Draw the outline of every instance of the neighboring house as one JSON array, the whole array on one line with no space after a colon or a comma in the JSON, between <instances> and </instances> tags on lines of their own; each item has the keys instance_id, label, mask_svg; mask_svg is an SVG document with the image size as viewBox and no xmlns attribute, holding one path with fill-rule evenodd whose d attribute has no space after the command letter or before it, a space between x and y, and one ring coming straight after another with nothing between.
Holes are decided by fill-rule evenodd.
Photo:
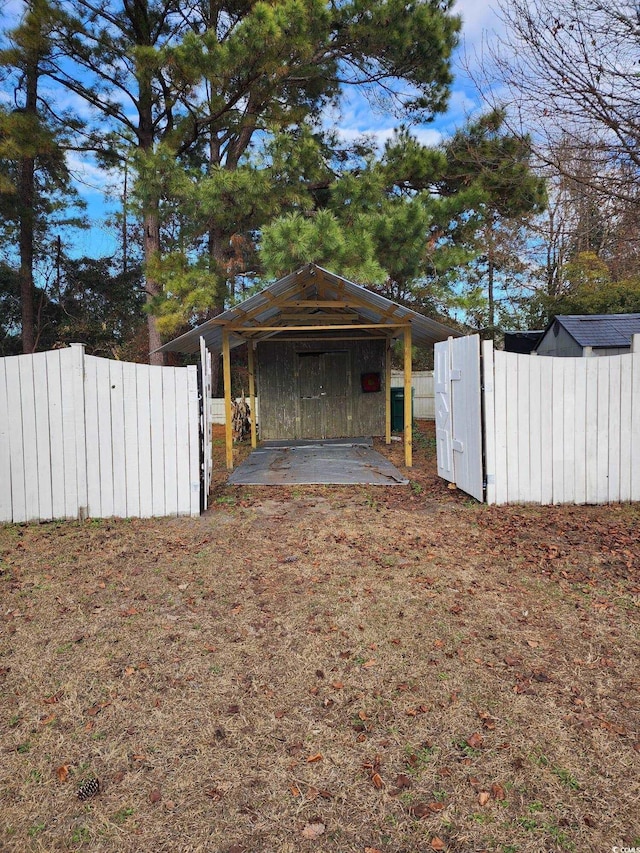
<instances>
[{"instance_id":1,"label":"neighboring house","mask_svg":"<svg viewBox=\"0 0 640 853\"><path fill-rule=\"evenodd\" d=\"M632 336L640 332L640 314L630 314L588 315L558 315L541 336L535 348L538 355L567 357L619 355L630 352Z\"/></svg>"},{"instance_id":2,"label":"neighboring house","mask_svg":"<svg viewBox=\"0 0 640 853\"><path fill-rule=\"evenodd\" d=\"M536 330L532 331L512 331L504 332L504 351L522 354L530 354L535 348L537 342L545 332L542 330Z\"/></svg>"}]
</instances>

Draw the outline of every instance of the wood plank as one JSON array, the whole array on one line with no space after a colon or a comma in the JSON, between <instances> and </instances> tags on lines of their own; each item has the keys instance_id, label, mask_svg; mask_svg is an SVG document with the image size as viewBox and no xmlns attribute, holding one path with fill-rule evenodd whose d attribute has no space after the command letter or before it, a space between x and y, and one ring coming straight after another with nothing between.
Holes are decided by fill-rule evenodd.
<instances>
[{"instance_id":1,"label":"wood plank","mask_svg":"<svg viewBox=\"0 0 640 853\"><path fill-rule=\"evenodd\" d=\"M225 448L226 464L227 470L233 470L233 446L232 423L231 394L231 376L230 361L229 332L225 329L223 332L223 345L222 349L223 361L223 376L225 407Z\"/></svg>"},{"instance_id":2,"label":"wood plank","mask_svg":"<svg viewBox=\"0 0 640 853\"><path fill-rule=\"evenodd\" d=\"M76 378L74 372L74 354L72 348L61 351L62 420L63 424L63 456L65 475L65 508L64 517L70 519L77 518L79 509L78 494L77 449L75 389Z\"/></svg>"},{"instance_id":3,"label":"wood plank","mask_svg":"<svg viewBox=\"0 0 640 853\"><path fill-rule=\"evenodd\" d=\"M88 517L95 518L103 518L101 498L101 476L99 443L100 439L96 364L99 360L92 356L85 356L85 422L87 457L87 509Z\"/></svg>"},{"instance_id":4,"label":"wood plank","mask_svg":"<svg viewBox=\"0 0 640 853\"><path fill-rule=\"evenodd\" d=\"M387 336L385 347L385 443L389 446L391 443L392 420L391 415L391 338Z\"/></svg>"},{"instance_id":5,"label":"wood plank","mask_svg":"<svg viewBox=\"0 0 640 853\"><path fill-rule=\"evenodd\" d=\"M255 388L255 346L252 342L248 342L248 369L249 391L249 400L251 423L251 445L254 450L257 446L256 411Z\"/></svg>"},{"instance_id":6,"label":"wood plank","mask_svg":"<svg viewBox=\"0 0 640 853\"><path fill-rule=\"evenodd\" d=\"M138 456L140 517L148 518L153 516L153 487L152 464L151 431L151 365L141 364L136 366L136 410L138 445Z\"/></svg>"},{"instance_id":7,"label":"wood plank","mask_svg":"<svg viewBox=\"0 0 640 853\"><path fill-rule=\"evenodd\" d=\"M51 456L52 493L52 510L54 518L60 519L65 517L65 479L66 473L64 463L64 433L62 399L62 356L66 354L67 350L55 350L47 353L47 377L49 408L49 421Z\"/></svg>"},{"instance_id":8,"label":"wood plank","mask_svg":"<svg viewBox=\"0 0 640 853\"><path fill-rule=\"evenodd\" d=\"M209 485L211 476L209 454L209 443L211 439L208 433L211 428L209 421L209 376L209 352L204 338L200 335L200 386L202 397L202 410L200 414L200 423L202 446L202 474L204 493L204 508L207 509L209 502Z\"/></svg>"},{"instance_id":9,"label":"wood plank","mask_svg":"<svg viewBox=\"0 0 640 853\"><path fill-rule=\"evenodd\" d=\"M560 362L563 369L563 441L563 494L562 503L574 503L575 497L576 458L575 453L575 382L576 358L562 358Z\"/></svg>"},{"instance_id":10,"label":"wood plank","mask_svg":"<svg viewBox=\"0 0 640 853\"><path fill-rule=\"evenodd\" d=\"M13 522L12 499L11 458L10 431L11 432L9 403L7 393L7 377L6 372L7 358L0 358L0 485L0 523Z\"/></svg>"},{"instance_id":11,"label":"wood plank","mask_svg":"<svg viewBox=\"0 0 640 853\"><path fill-rule=\"evenodd\" d=\"M122 362L109 360L109 381L111 404L111 431L114 497L113 502L113 514L117 517L123 518L128 516L127 505L126 447L124 404L124 383L122 367Z\"/></svg>"},{"instance_id":12,"label":"wood plank","mask_svg":"<svg viewBox=\"0 0 640 853\"><path fill-rule=\"evenodd\" d=\"M412 340L411 327L409 324L404 331L404 435L405 463L406 467L412 467L412 431L413 427L412 418Z\"/></svg>"},{"instance_id":13,"label":"wood plank","mask_svg":"<svg viewBox=\"0 0 640 853\"><path fill-rule=\"evenodd\" d=\"M152 515L156 517L165 516L165 484L164 463L165 465L163 418L164 411L163 400L163 366L151 365L150 370L150 416L151 450L152 502Z\"/></svg>"},{"instance_id":14,"label":"wood plank","mask_svg":"<svg viewBox=\"0 0 640 853\"><path fill-rule=\"evenodd\" d=\"M191 515L191 489L189 443L190 438L189 423L190 412L188 390L188 371L184 368L176 368L174 373L175 387L176 433L177 505L176 509L177 515Z\"/></svg>"},{"instance_id":15,"label":"wood plank","mask_svg":"<svg viewBox=\"0 0 640 853\"><path fill-rule=\"evenodd\" d=\"M585 428L585 498L587 504L596 504L598 500L598 467L597 463L598 445L598 366L599 358L586 358L585 363L586 385L586 402L585 407L586 411Z\"/></svg>"},{"instance_id":16,"label":"wood plank","mask_svg":"<svg viewBox=\"0 0 640 853\"><path fill-rule=\"evenodd\" d=\"M108 518L114 515L113 447L112 442L110 368L109 360L96 357L94 361L97 402L98 436L97 451L99 458L100 472L99 477L100 493L101 517Z\"/></svg>"},{"instance_id":17,"label":"wood plank","mask_svg":"<svg viewBox=\"0 0 640 853\"><path fill-rule=\"evenodd\" d=\"M551 402L553 413L551 454L552 458L553 496L552 500L554 504L564 502L564 408L563 404L564 396L564 369L562 363L563 359L555 358L552 361L552 391Z\"/></svg>"},{"instance_id":18,"label":"wood plank","mask_svg":"<svg viewBox=\"0 0 640 853\"><path fill-rule=\"evenodd\" d=\"M126 362L122 364L122 390L124 434L125 481L126 499L126 517L140 517L141 512L140 501L140 477L138 428L137 379L136 373L139 365Z\"/></svg>"},{"instance_id":19,"label":"wood plank","mask_svg":"<svg viewBox=\"0 0 640 853\"><path fill-rule=\"evenodd\" d=\"M495 408L494 389L494 349L492 340L484 340L482 344L482 409L484 426L483 430L486 486L485 496L487 504L494 505L496 501L496 487L495 476L496 454Z\"/></svg>"},{"instance_id":20,"label":"wood plank","mask_svg":"<svg viewBox=\"0 0 640 853\"><path fill-rule=\"evenodd\" d=\"M541 369L540 360L538 356L525 355L529 376L529 473L528 500L537 504L541 504L542 482L542 455L541 428L542 406L547 404L546 396L541 393Z\"/></svg>"},{"instance_id":21,"label":"wood plank","mask_svg":"<svg viewBox=\"0 0 640 853\"><path fill-rule=\"evenodd\" d=\"M632 430L632 374L633 354L625 354L620 357L620 494L619 498L621 502L631 501L631 476L633 435Z\"/></svg>"},{"instance_id":22,"label":"wood plank","mask_svg":"<svg viewBox=\"0 0 640 853\"><path fill-rule=\"evenodd\" d=\"M10 433L12 508L13 522L18 523L28 521L28 513L25 484L25 449L23 436L20 365L20 360L25 356L14 356L6 359L7 402L10 421L9 427Z\"/></svg>"},{"instance_id":23,"label":"wood plank","mask_svg":"<svg viewBox=\"0 0 640 853\"><path fill-rule=\"evenodd\" d=\"M505 383L506 429L505 433L507 464L507 483L508 503L517 503L520 499L518 440L518 400L519 386L518 359L516 354L505 353Z\"/></svg>"},{"instance_id":24,"label":"wood plank","mask_svg":"<svg viewBox=\"0 0 640 853\"><path fill-rule=\"evenodd\" d=\"M494 351L493 355L494 361L494 393L495 429L495 503L500 506L509 502L508 478L507 431L507 354L502 351Z\"/></svg>"},{"instance_id":25,"label":"wood plank","mask_svg":"<svg viewBox=\"0 0 640 853\"><path fill-rule=\"evenodd\" d=\"M76 467L77 499L76 517L82 519L87 518L87 459L85 421L85 384L84 369L85 345L81 343L73 343L70 347L71 351L73 384L74 428L76 459Z\"/></svg>"},{"instance_id":26,"label":"wood plank","mask_svg":"<svg viewBox=\"0 0 640 853\"><path fill-rule=\"evenodd\" d=\"M515 438L517 447L516 454L518 470L518 485L517 490L518 502L524 503L532 501L531 490L530 447L531 442L530 417L530 383L529 364L531 357L525 354L516 354L517 378L517 395L513 403L517 411L517 434Z\"/></svg>"},{"instance_id":27,"label":"wood plank","mask_svg":"<svg viewBox=\"0 0 640 853\"><path fill-rule=\"evenodd\" d=\"M176 413L176 389L175 368L165 366L162 370L163 388L163 411L162 415L163 437L164 467L164 486L165 504L164 515L178 515L177 482L178 478L177 463L177 436Z\"/></svg>"},{"instance_id":28,"label":"wood plank","mask_svg":"<svg viewBox=\"0 0 640 853\"><path fill-rule=\"evenodd\" d=\"M33 376L34 390L37 466L37 477L39 520L44 521L53 519L52 475L51 470L51 444L49 426L49 406L47 376L47 352L33 354Z\"/></svg>"},{"instance_id":29,"label":"wood plank","mask_svg":"<svg viewBox=\"0 0 640 853\"><path fill-rule=\"evenodd\" d=\"M553 397L553 357L533 356L538 359L540 378L540 446L541 468L541 503L546 505L553 503L553 423L554 413L552 405Z\"/></svg>"},{"instance_id":30,"label":"wood plank","mask_svg":"<svg viewBox=\"0 0 640 853\"><path fill-rule=\"evenodd\" d=\"M248 333L304 331L308 329L312 331L331 330L378 329L390 330L410 328L412 324L400 321L395 323L350 323L331 325L305 325L283 326L268 325L234 328L232 330L234 334L241 336L246 337Z\"/></svg>"},{"instance_id":31,"label":"wood plank","mask_svg":"<svg viewBox=\"0 0 640 853\"><path fill-rule=\"evenodd\" d=\"M39 521L38 465L35 398L33 377L34 369L34 355L21 355L19 359L19 371L22 426L22 437L24 453L25 511L27 521Z\"/></svg>"},{"instance_id":32,"label":"wood plank","mask_svg":"<svg viewBox=\"0 0 640 853\"><path fill-rule=\"evenodd\" d=\"M190 516L196 516L200 515L201 497L200 444L199 427L199 410L198 393L197 370L196 366L187 366L188 408L189 460L190 504Z\"/></svg>"},{"instance_id":33,"label":"wood plank","mask_svg":"<svg viewBox=\"0 0 640 853\"><path fill-rule=\"evenodd\" d=\"M631 434L632 438L631 445L631 500L640 502L640 442L637 437L640 436L640 346L636 347L636 343L640 344L640 335L634 335L632 340L634 345L632 356L631 379L631 386L632 390L631 397L632 402L631 413Z\"/></svg>"},{"instance_id":34,"label":"wood plank","mask_svg":"<svg viewBox=\"0 0 640 853\"><path fill-rule=\"evenodd\" d=\"M609 492L608 482L609 464L609 404L610 400L609 389L609 383L610 357L597 357L597 379L598 383L597 400L597 488L596 503L601 504L607 503Z\"/></svg>"},{"instance_id":35,"label":"wood plank","mask_svg":"<svg viewBox=\"0 0 640 853\"><path fill-rule=\"evenodd\" d=\"M588 417L586 394L587 373L586 368L587 359L576 359L575 364L574 428L575 467L574 472L574 502L581 505L586 503L586 469L587 465L586 446L586 425Z\"/></svg>"},{"instance_id":36,"label":"wood plank","mask_svg":"<svg viewBox=\"0 0 640 853\"><path fill-rule=\"evenodd\" d=\"M608 503L620 502L620 482L621 474L620 470L621 394L621 356L610 356L609 375L609 407L608 430L609 445L608 466Z\"/></svg>"}]
</instances>

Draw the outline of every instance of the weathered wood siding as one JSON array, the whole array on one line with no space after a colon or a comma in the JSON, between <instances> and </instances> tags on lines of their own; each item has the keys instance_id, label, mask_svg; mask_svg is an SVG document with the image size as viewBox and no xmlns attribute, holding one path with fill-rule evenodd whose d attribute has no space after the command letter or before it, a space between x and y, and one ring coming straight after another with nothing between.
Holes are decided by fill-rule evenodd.
<instances>
[{"instance_id":1,"label":"weathered wood siding","mask_svg":"<svg viewBox=\"0 0 640 853\"><path fill-rule=\"evenodd\" d=\"M381 340L365 341L315 342L262 342L257 346L258 386L260 405L259 433L262 440L277 439L332 438L385 434L385 398L384 379L385 343ZM361 387L362 373L381 373L381 391L364 393Z\"/></svg>"},{"instance_id":2,"label":"weathered wood siding","mask_svg":"<svg viewBox=\"0 0 640 853\"><path fill-rule=\"evenodd\" d=\"M86 356L80 344L67 349L0 359L0 522L43 521L64 518L137 517L200 514L199 412L196 368L153 367Z\"/></svg>"}]
</instances>

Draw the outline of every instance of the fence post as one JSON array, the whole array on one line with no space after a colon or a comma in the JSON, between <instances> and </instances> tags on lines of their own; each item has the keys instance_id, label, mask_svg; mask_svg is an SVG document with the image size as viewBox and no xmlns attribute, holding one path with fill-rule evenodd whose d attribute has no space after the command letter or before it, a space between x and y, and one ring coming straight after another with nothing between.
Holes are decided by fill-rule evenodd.
<instances>
[{"instance_id":1,"label":"fence post","mask_svg":"<svg viewBox=\"0 0 640 853\"><path fill-rule=\"evenodd\" d=\"M73 355L73 403L76 458L77 496L78 503L77 514L79 520L84 520L88 513L88 482L85 413L85 372L84 367L85 343L71 343Z\"/></svg>"},{"instance_id":2,"label":"fence post","mask_svg":"<svg viewBox=\"0 0 640 853\"><path fill-rule=\"evenodd\" d=\"M482 410L484 418L483 430L486 485L485 486L485 499L487 504L496 504L496 452L495 443L496 439L495 430L494 375L494 359L493 342L485 339L482 343Z\"/></svg>"}]
</instances>

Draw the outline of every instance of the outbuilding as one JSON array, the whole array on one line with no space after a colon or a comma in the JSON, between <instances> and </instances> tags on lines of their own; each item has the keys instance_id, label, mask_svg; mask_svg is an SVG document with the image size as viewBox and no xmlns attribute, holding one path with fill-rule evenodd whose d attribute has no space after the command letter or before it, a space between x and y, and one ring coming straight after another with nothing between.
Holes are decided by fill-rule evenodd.
<instances>
[{"instance_id":1,"label":"outbuilding","mask_svg":"<svg viewBox=\"0 0 640 853\"><path fill-rule=\"evenodd\" d=\"M411 345L427 346L460 334L458 331L377 294L315 264L309 264L276 281L257 294L161 347L164 352L200 353L204 365L210 355L222 353L226 423L226 468L233 468L230 350L245 343L248 347L250 412L255 412L256 386L260 393L259 439L325 439L384 434L388 444L391 440L391 345L396 338L404 338L404 437L406 466L412 465L411 418ZM258 432L252 416L252 447L257 446Z\"/></svg>"},{"instance_id":2,"label":"outbuilding","mask_svg":"<svg viewBox=\"0 0 640 853\"><path fill-rule=\"evenodd\" d=\"M541 336L534 349L538 355L568 357L620 355L631 351L631 340L633 335L640 332L640 313L627 314L585 315L557 315Z\"/></svg>"}]
</instances>

